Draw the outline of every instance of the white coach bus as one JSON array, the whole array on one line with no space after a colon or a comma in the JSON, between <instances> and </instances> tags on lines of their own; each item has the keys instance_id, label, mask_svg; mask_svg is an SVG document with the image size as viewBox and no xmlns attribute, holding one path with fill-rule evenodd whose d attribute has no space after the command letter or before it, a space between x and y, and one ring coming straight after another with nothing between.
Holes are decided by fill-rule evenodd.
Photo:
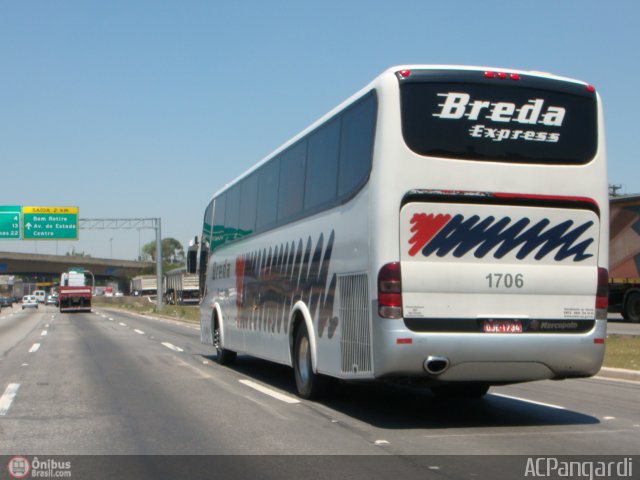
<instances>
[{"instance_id":1,"label":"white coach bus","mask_svg":"<svg viewBox=\"0 0 640 480\"><path fill-rule=\"evenodd\" d=\"M592 376L601 369L606 331L608 243L608 190L602 108L595 88L582 82L545 73L489 68L446 66L401 66L389 70L215 194L205 212L200 256L201 282L201 341L214 346L221 364L232 362L240 352L293 367L297 390L306 399L321 393L331 377L346 380L424 381L436 395L480 397L493 385L536 380Z\"/></svg>"}]
</instances>

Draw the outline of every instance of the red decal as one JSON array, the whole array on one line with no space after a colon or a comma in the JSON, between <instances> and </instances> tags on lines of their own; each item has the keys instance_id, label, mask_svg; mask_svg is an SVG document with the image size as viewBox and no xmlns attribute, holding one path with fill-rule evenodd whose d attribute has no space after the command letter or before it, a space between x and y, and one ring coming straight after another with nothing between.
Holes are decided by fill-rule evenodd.
<instances>
[{"instance_id":1,"label":"red decal","mask_svg":"<svg viewBox=\"0 0 640 480\"><path fill-rule=\"evenodd\" d=\"M414 256L423 249L426 244L438 233L451 218L451 214L441 214L435 215L433 214L415 213L410 222L413 225L410 231L414 234L409 240L409 242L412 246L408 252L410 256Z\"/></svg>"},{"instance_id":2,"label":"red decal","mask_svg":"<svg viewBox=\"0 0 640 480\"><path fill-rule=\"evenodd\" d=\"M245 261L244 257L236 257L236 304L239 309L242 305L243 299L244 274L245 266Z\"/></svg>"}]
</instances>

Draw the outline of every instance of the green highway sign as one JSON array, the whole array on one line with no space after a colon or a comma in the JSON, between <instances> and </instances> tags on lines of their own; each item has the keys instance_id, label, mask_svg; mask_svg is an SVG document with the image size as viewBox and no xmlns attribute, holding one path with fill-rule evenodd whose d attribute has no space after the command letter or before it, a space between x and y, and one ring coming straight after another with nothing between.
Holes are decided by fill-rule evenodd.
<instances>
[{"instance_id":1,"label":"green highway sign","mask_svg":"<svg viewBox=\"0 0 640 480\"><path fill-rule=\"evenodd\" d=\"M22 210L23 219L22 228L23 233L22 238L25 240L77 240L79 228L78 225L78 207L44 207L24 206Z\"/></svg>"},{"instance_id":2,"label":"green highway sign","mask_svg":"<svg viewBox=\"0 0 640 480\"><path fill-rule=\"evenodd\" d=\"M0 239L20 239L20 228L21 224L20 220L21 216L21 206L0 206Z\"/></svg>"}]
</instances>

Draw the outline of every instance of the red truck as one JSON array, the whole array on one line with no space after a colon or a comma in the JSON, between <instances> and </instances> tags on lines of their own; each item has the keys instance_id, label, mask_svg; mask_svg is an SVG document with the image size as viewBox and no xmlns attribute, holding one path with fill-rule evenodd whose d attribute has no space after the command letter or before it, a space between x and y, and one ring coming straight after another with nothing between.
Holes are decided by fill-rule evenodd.
<instances>
[{"instance_id":1,"label":"red truck","mask_svg":"<svg viewBox=\"0 0 640 480\"><path fill-rule=\"evenodd\" d=\"M84 272L71 271L62 273L59 290L59 304L60 312L91 311L92 287L87 285Z\"/></svg>"},{"instance_id":2,"label":"red truck","mask_svg":"<svg viewBox=\"0 0 640 480\"><path fill-rule=\"evenodd\" d=\"M610 214L609 301L610 311L622 313L625 320L633 322L640 322L640 195L625 195L610 198Z\"/></svg>"}]
</instances>

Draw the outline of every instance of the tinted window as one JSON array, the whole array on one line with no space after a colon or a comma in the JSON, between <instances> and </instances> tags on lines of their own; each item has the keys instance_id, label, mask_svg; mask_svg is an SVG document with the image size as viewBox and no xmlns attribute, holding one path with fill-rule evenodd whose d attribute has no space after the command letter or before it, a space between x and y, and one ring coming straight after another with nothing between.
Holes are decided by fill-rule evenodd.
<instances>
[{"instance_id":1,"label":"tinted window","mask_svg":"<svg viewBox=\"0 0 640 480\"><path fill-rule=\"evenodd\" d=\"M275 158L258 170L258 194L257 213L256 230L263 230L275 225L277 208L278 192L279 167L280 165L279 158Z\"/></svg>"},{"instance_id":2,"label":"tinted window","mask_svg":"<svg viewBox=\"0 0 640 480\"><path fill-rule=\"evenodd\" d=\"M595 96L580 85L536 79L537 88L523 80L516 82L493 84L426 82L406 83L401 85L402 131L407 144L414 152L424 155L450 158L527 163L567 164L586 163L594 157L597 147L597 116Z\"/></svg>"},{"instance_id":3,"label":"tinted window","mask_svg":"<svg viewBox=\"0 0 640 480\"><path fill-rule=\"evenodd\" d=\"M211 239L212 233L212 224L213 204L212 200L207 207L205 211L203 222L202 240L207 242L209 244Z\"/></svg>"},{"instance_id":4,"label":"tinted window","mask_svg":"<svg viewBox=\"0 0 640 480\"><path fill-rule=\"evenodd\" d=\"M258 175L255 173L241 182L240 216L239 223L239 228L243 236L252 233L255 229L256 216Z\"/></svg>"},{"instance_id":5,"label":"tinted window","mask_svg":"<svg viewBox=\"0 0 640 480\"><path fill-rule=\"evenodd\" d=\"M212 228L213 236L210 244L212 250L223 244L225 239L224 234L225 229L224 229L226 198L226 194L223 194L215 198L215 202L213 222L213 230Z\"/></svg>"},{"instance_id":6,"label":"tinted window","mask_svg":"<svg viewBox=\"0 0 640 480\"><path fill-rule=\"evenodd\" d=\"M236 183L230 190L226 192L225 224L224 234L225 238L225 243L233 240L239 237L239 222L240 200L240 185Z\"/></svg>"},{"instance_id":7,"label":"tinted window","mask_svg":"<svg viewBox=\"0 0 640 480\"><path fill-rule=\"evenodd\" d=\"M306 142L300 142L287 150L281 155L281 161L278 204L278 211L277 213L278 221L290 219L298 214L302 212L304 197L306 155Z\"/></svg>"},{"instance_id":8,"label":"tinted window","mask_svg":"<svg viewBox=\"0 0 640 480\"><path fill-rule=\"evenodd\" d=\"M321 206L334 200L337 193L337 184L340 132L340 123L339 119L330 122L311 135L309 139L304 208L306 210Z\"/></svg>"},{"instance_id":9,"label":"tinted window","mask_svg":"<svg viewBox=\"0 0 640 480\"><path fill-rule=\"evenodd\" d=\"M338 189L338 195L342 197L349 195L362 185L368 176L371 166L373 135L375 120L375 97L371 95L346 112L342 119L342 127Z\"/></svg>"}]
</instances>

